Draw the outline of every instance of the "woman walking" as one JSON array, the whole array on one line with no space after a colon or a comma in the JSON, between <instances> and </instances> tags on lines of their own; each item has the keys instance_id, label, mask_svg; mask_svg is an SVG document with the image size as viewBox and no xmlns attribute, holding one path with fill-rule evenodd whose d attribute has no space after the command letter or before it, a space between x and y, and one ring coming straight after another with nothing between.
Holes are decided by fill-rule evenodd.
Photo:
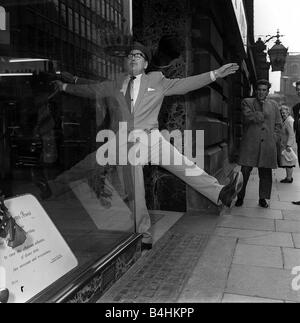
<instances>
[{"instance_id":1,"label":"woman walking","mask_svg":"<svg viewBox=\"0 0 300 323\"><path fill-rule=\"evenodd\" d=\"M281 139L281 152L279 160L280 160L280 167L286 169L286 177L280 183L293 183L293 169L296 165L297 159L297 145L293 128L294 124L294 120L290 113L290 109L288 106L282 105L280 108L281 115L283 120L283 123Z\"/></svg>"}]
</instances>

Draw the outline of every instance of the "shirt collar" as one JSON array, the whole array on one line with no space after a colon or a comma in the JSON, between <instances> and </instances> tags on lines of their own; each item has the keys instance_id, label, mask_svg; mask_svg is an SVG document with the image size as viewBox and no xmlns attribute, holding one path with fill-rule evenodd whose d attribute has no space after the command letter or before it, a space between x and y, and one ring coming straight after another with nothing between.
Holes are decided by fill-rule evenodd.
<instances>
[{"instance_id":1,"label":"shirt collar","mask_svg":"<svg viewBox=\"0 0 300 323\"><path fill-rule=\"evenodd\" d=\"M140 75L135 75L135 79L136 81L140 81L143 74L138 74ZM128 79L131 77L129 74Z\"/></svg>"}]
</instances>

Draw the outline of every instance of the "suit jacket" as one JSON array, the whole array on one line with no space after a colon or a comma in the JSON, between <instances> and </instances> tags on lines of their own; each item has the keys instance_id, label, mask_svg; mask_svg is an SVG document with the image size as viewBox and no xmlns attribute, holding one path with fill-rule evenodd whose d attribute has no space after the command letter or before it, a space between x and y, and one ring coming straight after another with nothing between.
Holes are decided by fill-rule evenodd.
<instances>
[{"instance_id":1,"label":"suit jacket","mask_svg":"<svg viewBox=\"0 0 300 323\"><path fill-rule=\"evenodd\" d=\"M242 110L244 121L244 131L241 144L239 160L240 165L245 166L277 169L277 143L280 139L282 125L282 121L278 106L276 102L268 99L261 105L257 99L253 98L249 98L242 101Z\"/></svg>"},{"instance_id":2,"label":"suit jacket","mask_svg":"<svg viewBox=\"0 0 300 323\"><path fill-rule=\"evenodd\" d=\"M120 121L127 121L129 130L136 129L149 130L154 128L158 128L158 115L162 105L163 100L165 96L179 95L183 95L187 93L201 88L211 83L210 73L206 73L181 79L168 79L160 72L150 72L152 73L142 75L139 93L135 104L133 113L131 113L131 107L128 107L124 95L121 91L122 87L127 75L121 75L114 81L107 81L102 83L81 85L67 85L66 92L74 95L88 97L94 97L99 100L105 97L113 101L115 108L119 110Z\"/></svg>"}]
</instances>

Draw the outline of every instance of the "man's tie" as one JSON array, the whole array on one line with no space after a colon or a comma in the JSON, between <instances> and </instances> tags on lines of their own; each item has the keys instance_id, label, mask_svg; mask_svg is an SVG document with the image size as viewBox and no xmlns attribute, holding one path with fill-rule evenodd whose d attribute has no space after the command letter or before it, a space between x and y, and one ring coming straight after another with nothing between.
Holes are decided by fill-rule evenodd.
<instances>
[{"instance_id":1,"label":"man's tie","mask_svg":"<svg viewBox=\"0 0 300 323\"><path fill-rule=\"evenodd\" d=\"M129 164L123 166L123 176L125 187L126 192L128 196L128 200L133 202L135 197L135 193L134 184L135 186L134 179L134 168ZM125 95L125 99L127 103L130 112L132 112L133 104L133 94L132 96L133 83L136 78L135 76L131 76L129 81ZM133 145L133 144L129 142L128 145L128 152ZM134 210L131 211L134 212Z\"/></svg>"},{"instance_id":2,"label":"man's tie","mask_svg":"<svg viewBox=\"0 0 300 323\"><path fill-rule=\"evenodd\" d=\"M133 88L133 83L136 78L135 76L131 76L128 84L125 96L126 101L129 108L130 112L132 112L133 102L132 90Z\"/></svg>"}]
</instances>

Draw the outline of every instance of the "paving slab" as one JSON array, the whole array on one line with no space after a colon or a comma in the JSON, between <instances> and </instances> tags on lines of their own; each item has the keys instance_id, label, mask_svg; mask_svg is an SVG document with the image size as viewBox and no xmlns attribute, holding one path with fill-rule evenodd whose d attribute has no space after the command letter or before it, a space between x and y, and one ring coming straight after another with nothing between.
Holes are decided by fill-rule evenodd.
<instances>
[{"instance_id":1,"label":"paving slab","mask_svg":"<svg viewBox=\"0 0 300 323\"><path fill-rule=\"evenodd\" d=\"M214 234L220 236L230 237L234 237L238 238L240 243L245 244L253 245L272 246L285 247L289 247L293 248L294 245L291 233L274 232L268 231L244 230L238 229L224 228L220 227L216 229Z\"/></svg>"},{"instance_id":2,"label":"paving slab","mask_svg":"<svg viewBox=\"0 0 300 323\"><path fill-rule=\"evenodd\" d=\"M284 221L285 220L296 221L300 221L300 207L299 210L290 211L286 210L283 210L282 212Z\"/></svg>"},{"instance_id":3,"label":"paving slab","mask_svg":"<svg viewBox=\"0 0 300 323\"><path fill-rule=\"evenodd\" d=\"M265 298L254 297L246 296L242 295L230 294L225 293L222 300L222 303L284 303L284 301L271 299Z\"/></svg>"},{"instance_id":4,"label":"paving slab","mask_svg":"<svg viewBox=\"0 0 300 323\"><path fill-rule=\"evenodd\" d=\"M202 256L199 260L192 274L182 290L180 297L178 298L178 302L221 302L222 297L227 281L228 275L236 246L236 238L212 236L209 241Z\"/></svg>"},{"instance_id":5,"label":"paving slab","mask_svg":"<svg viewBox=\"0 0 300 323\"><path fill-rule=\"evenodd\" d=\"M300 233L300 222L298 221L280 220L275 220L276 226L276 231L279 232L285 232L296 233Z\"/></svg>"},{"instance_id":6,"label":"paving slab","mask_svg":"<svg viewBox=\"0 0 300 323\"><path fill-rule=\"evenodd\" d=\"M300 192L296 191L291 191L292 190L288 191L283 191L285 192L279 191L278 193L279 197L279 201L283 201L287 202L296 201L300 200Z\"/></svg>"},{"instance_id":7,"label":"paving slab","mask_svg":"<svg viewBox=\"0 0 300 323\"><path fill-rule=\"evenodd\" d=\"M300 249L287 248L283 248L284 266L285 269L292 269L295 267L300 267Z\"/></svg>"},{"instance_id":8,"label":"paving slab","mask_svg":"<svg viewBox=\"0 0 300 323\"><path fill-rule=\"evenodd\" d=\"M282 253L280 247L262 246L250 245L246 245L238 243L233 260L233 263L236 264L265 267L283 268L283 262Z\"/></svg>"},{"instance_id":9,"label":"paving slab","mask_svg":"<svg viewBox=\"0 0 300 323\"><path fill-rule=\"evenodd\" d=\"M227 212L231 215L243 216L253 218L275 219L283 219L283 216L281 210L277 210L258 208L244 208L246 207L240 208L236 208L236 207Z\"/></svg>"},{"instance_id":10,"label":"paving slab","mask_svg":"<svg viewBox=\"0 0 300 323\"><path fill-rule=\"evenodd\" d=\"M295 277L292 275L290 270L251 266L245 265L239 265L233 264L229 276L225 292L231 294L238 294L248 296L258 297L290 301L300 302L300 291L293 291L292 286L292 282Z\"/></svg>"},{"instance_id":11,"label":"paving slab","mask_svg":"<svg viewBox=\"0 0 300 323\"><path fill-rule=\"evenodd\" d=\"M300 249L300 233L292 233L292 235L294 243L295 248L296 248Z\"/></svg>"},{"instance_id":12,"label":"paving slab","mask_svg":"<svg viewBox=\"0 0 300 323\"><path fill-rule=\"evenodd\" d=\"M275 225L274 220L266 219L262 219L243 217L238 216L226 215L219 222L217 226L220 227L234 228L241 229L259 230L262 231L275 231Z\"/></svg>"},{"instance_id":13,"label":"paving slab","mask_svg":"<svg viewBox=\"0 0 300 323\"><path fill-rule=\"evenodd\" d=\"M276 210L288 210L295 211L300 210L300 207L292 204L292 200L289 201L291 202L287 202L281 201L271 200L270 203L269 209ZM261 208L258 205L258 200L250 199L245 198L243 207L251 207L259 209ZM299 199L296 200L300 200L300 197Z\"/></svg>"}]
</instances>

